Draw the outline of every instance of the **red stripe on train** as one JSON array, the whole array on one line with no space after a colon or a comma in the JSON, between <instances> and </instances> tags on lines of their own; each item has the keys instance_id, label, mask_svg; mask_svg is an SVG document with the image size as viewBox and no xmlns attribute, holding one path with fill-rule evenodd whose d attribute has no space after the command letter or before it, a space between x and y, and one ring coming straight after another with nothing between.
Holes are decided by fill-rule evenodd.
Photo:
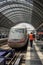
<instances>
[{"instance_id":1,"label":"red stripe on train","mask_svg":"<svg viewBox=\"0 0 43 65\"><path fill-rule=\"evenodd\" d=\"M26 39L25 38L21 39L21 40L16 42L14 41L7 41L10 43L24 43Z\"/></svg>"}]
</instances>

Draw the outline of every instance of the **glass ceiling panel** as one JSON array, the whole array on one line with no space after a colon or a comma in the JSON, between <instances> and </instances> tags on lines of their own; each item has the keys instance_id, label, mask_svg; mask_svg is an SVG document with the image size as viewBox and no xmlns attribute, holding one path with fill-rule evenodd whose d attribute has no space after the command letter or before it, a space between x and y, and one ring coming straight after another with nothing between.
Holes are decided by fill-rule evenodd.
<instances>
[{"instance_id":1,"label":"glass ceiling panel","mask_svg":"<svg viewBox=\"0 0 43 65\"><path fill-rule=\"evenodd\" d=\"M16 12L11 12L7 15L10 15L15 14L13 15L18 14L30 14L25 12L19 11L14 11Z\"/></svg>"},{"instance_id":2,"label":"glass ceiling panel","mask_svg":"<svg viewBox=\"0 0 43 65\"><path fill-rule=\"evenodd\" d=\"M6 9L10 8L9 5L6 6L0 9L0 12Z\"/></svg>"},{"instance_id":3,"label":"glass ceiling panel","mask_svg":"<svg viewBox=\"0 0 43 65\"><path fill-rule=\"evenodd\" d=\"M30 8L19 4L19 5L16 4L16 5L13 4L13 5L8 5L8 6L6 6L0 9L0 13L1 11L4 11L11 8L11 7L14 7L17 6L17 7L23 7L26 8L26 10L31 9L32 10L33 9L32 6ZM41 12L41 10L35 7L34 7L34 10L36 11L37 9L38 13L39 13L39 11ZM41 15L41 14L38 14ZM16 8L17 9L17 8ZM39 10L39 11L38 10Z\"/></svg>"},{"instance_id":4,"label":"glass ceiling panel","mask_svg":"<svg viewBox=\"0 0 43 65\"><path fill-rule=\"evenodd\" d=\"M15 17L10 18L10 20L12 20L15 23L15 20L16 22L23 21L25 22L25 21L31 22L31 17L28 18L28 17L27 17L25 15L24 16L21 16L19 15L19 17L16 16L16 18ZM24 16L25 16L25 17Z\"/></svg>"},{"instance_id":5,"label":"glass ceiling panel","mask_svg":"<svg viewBox=\"0 0 43 65\"><path fill-rule=\"evenodd\" d=\"M25 14L29 15L33 12L32 11L28 13L20 12L22 13L18 13L18 11L16 14L16 12L12 12L11 14L11 12L5 16L9 17L13 15L17 14L17 13L20 14L24 13Z\"/></svg>"},{"instance_id":6,"label":"glass ceiling panel","mask_svg":"<svg viewBox=\"0 0 43 65\"><path fill-rule=\"evenodd\" d=\"M31 9L32 11L32 7L28 6L30 7L22 6L24 5L19 5L15 4L17 5L13 4L12 5L8 5L2 8L0 8L0 12L3 11L7 10L8 8L17 7L21 7L27 9Z\"/></svg>"},{"instance_id":7,"label":"glass ceiling panel","mask_svg":"<svg viewBox=\"0 0 43 65\"><path fill-rule=\"evenodd\" d=\"M36 0L34 0L35 3L33 3L33 0L0 0L0 3L1 5L4 4L4 6L2 6L3 8L0 7L0 12L1 12L6 15L5 16L7 16L11 21L15 23L15 20L17 23L18 21L26 21L27 20L27 21L31 21L31 15L33 15L33 20L32 21L38 22L36 24L38 25L40 22L39 20L43 20L39 18L43 17L42 15L43 15L42 13L42 9L40 9L40 6L42 6L39 0L36 1ZM4 22L6 22L7 25L7 23L5 17L2 18L3 20L1 20L1 22L4 20ZM30 13L32 13L35 12L35 15ZM38 5L40 5L39 8ZM13 1L15 1L14 3ZM7 4L7 3L9 3ZM30 3L32 3L30 4ZM34 5L34 4L36 4ZM4 7L4 6L6 6ZM38 15L38 14L40 14ZM40 17L40 16L42 16ZM27 1L27 2L26 1ZM39 2L38 1L39 1ZM5 4L4 3L5 3ZM15 4L14 4L15 3ZM17 4L18 3L18 4ZM7 6L6 5L7 5ZM32 11L33 10L33 11ZM39 16L40 15L40 16ZM39 16L39 17L38 16ZM39 21L39 22L38 21ZM33 24L34 24L34 23Z\"/></svg>"},{"instance_id":8,"label":"glass ceiling panel","mask_svg":"<svg viewBox=\"0 0 43 65\"><path fill-rule=\"evenodd\" d=\"M21 15L13 15L11 17L8 18L12 20L13 18L17 20L17 17L20 17ZM22 14L23 15L23 14Z\"/></svg>"},{"instance_id":9,"label":"glass ceiling panel","mask_svg":"<svg viewBox=\"0 0 43 65\"><path fill-rule=\"evenodd\" d=\"M10 19L15 18L20 15L17 14L15 15L13 15L9 17ZM31 15L21 14L24 15L26 16L23 18L30 18Z\"/></svg>"},{"instance_id":10,"label":"glass ceiling panel","mask_svg":"<svg viewBox=\"0 0 43 65\"><path fill-rule=\"evenodd\" d=\"M21 14L22 13L15 14L13 13L7 16L7 17L11 18L12 16L16 16ZM25 14L25 17L27 15L28 16L29 15L30 17L30 14ZM23 12L22 14L24 14Z\"/></svg>"},{"instance_id":11,"label":"glass ceiling panel","mask_svg":"<svg viewBox=\"0 0 43 65\"><path fill-rule=\"evenodd\" d=\"M22 3L26 4L33 3L31 1L27 2L26 0L1 0L0 2L0 6L1 5L8 2L13 2L14 1L15 2ZM29 4L31 5L33 4Z\"/></svg>"},{"instance_id":12,"label":"glass ceiling panel","mask_svg":"<svg viewBox=\"0 0 43 65\"><path fill-rule=\"evenodd\" d=\"M13 15L9 17L10 20L14 19L13 22L16 18L16 22L17 20L18 22L17 17L21 18L19 17L25 17L23 18L24 20L27 19L28 21L31 20L31 15L19 14L15 14L17 15Z\"/></svg>"},{"instance_id":13,"label":"glass ceiling panel","mask_svg":"<svg viewBox=\"0 0 43 65\"><path fill-rule=\"evenodd\" d=\"M9 17L13 15L13 14L16 15L18 14L14 14L13 12L5 16ZM19 13L18 15L20 15ZM22 15L22 14L21 13L21 15Z\"/></svg>"},{"instance_id":14,"label":"glass ceiling panel","mask_svg":"<svg viewBox=\"0 0 43 65\"><path fill-rule=\"evenodd\" d=\"M29 12L21 10L13 10L15 11L10 11L5 13L1 12L6 15L7 15L13 12L16 13L16 12L20 12L29 13Z\"/></svg>"},{"instance_id":15,"label":"glass ceiling panel","mask_svg":"<svg viewBox=\"0 0 43 65\"><path fill-rule=\"evenodd\" d=\"M16 8L14 9L10 9L1 13L6 14L7 14L18 11L25 12L29 13L31 11L29 10L28 10L20 8Z\"/></svg>"},{"instance_id":16,"label":"glass ceiling panel","mask_svg":"<svg viewBox=\"0 0 43 65\"><path fill-rule=\"evenodd\" d=\"M13 15L12 12L9 13L4 16L7 16L8 17ZM32 14L32 11L30 11L29 10L28 15L29 13ZM39 12L37 15L40 14L38 15L42 16Z\"/></svg>"}]
</instances>

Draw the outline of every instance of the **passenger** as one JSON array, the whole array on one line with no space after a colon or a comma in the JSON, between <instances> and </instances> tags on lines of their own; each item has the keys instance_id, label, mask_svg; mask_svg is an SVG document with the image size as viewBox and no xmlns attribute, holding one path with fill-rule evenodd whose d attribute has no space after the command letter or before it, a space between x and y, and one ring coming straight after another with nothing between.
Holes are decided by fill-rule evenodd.
<instances>
[{"instance_id":1,"label":"passenger","mask_svg":"<svg viewBox=\"0 0 43 65\"><path fill-rule=\"evenodd\" d=\"M29 36L29 38L31 49L33 46L33 40L34 40L32 32L31 32Z\"/></svg>"}]
</instances>

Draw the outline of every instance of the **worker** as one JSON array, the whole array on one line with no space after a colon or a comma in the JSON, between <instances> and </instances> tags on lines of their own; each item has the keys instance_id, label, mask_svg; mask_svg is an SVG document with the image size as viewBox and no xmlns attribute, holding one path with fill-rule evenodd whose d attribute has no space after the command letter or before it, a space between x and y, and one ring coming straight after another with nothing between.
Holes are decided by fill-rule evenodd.
<instances>
[{"instance_id":1,"label":"worker","mask_svg":"<svg viewBox=\"0 0 43 65\"><path fill-rule=\"evenodd\" d=\"M33 37L33 33L31 32L29 36L29 38L31 49L33 46L33 42L34 38Z\"/></svg>"}]
</instances>

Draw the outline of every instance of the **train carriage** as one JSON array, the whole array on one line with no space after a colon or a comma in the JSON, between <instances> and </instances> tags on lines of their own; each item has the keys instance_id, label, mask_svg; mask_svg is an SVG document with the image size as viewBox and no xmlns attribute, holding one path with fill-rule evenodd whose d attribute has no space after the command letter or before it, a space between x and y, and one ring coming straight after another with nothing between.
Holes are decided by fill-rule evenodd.
<instances>
[{"instance_id":1,"label":"train carriage","mask_svg":"<svg viewBox=\"0 0 43 65\"><path fill-rule=\"evenodd\" d=\"M10 31L8 41L8 45L13 48L18 48L22 47L26 45L28 39L27 35L27 31L26 27L21 25L17 25L17 26L11 28Z\"/></svg>"}]
</instances>

